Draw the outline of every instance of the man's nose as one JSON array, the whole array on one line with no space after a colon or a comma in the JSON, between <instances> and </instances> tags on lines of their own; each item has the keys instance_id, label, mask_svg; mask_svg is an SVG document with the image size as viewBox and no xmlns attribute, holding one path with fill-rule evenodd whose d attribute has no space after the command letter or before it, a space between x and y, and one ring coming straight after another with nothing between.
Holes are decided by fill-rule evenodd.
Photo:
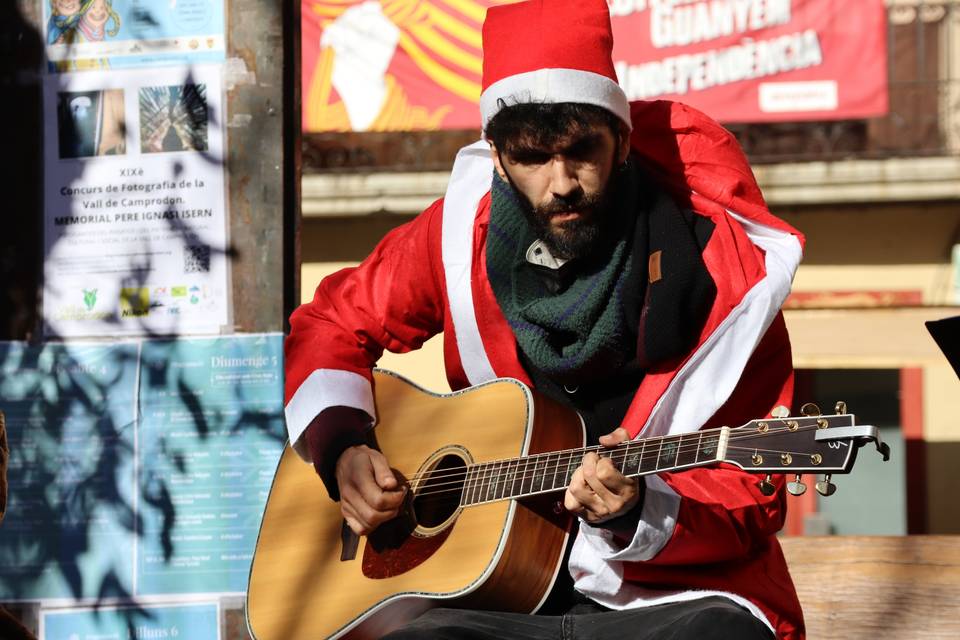
<instances>
[{"instance_id":1,"label":"man's nose","mask_svg":"<svg viewBox=\"0 0 960 640\"><path fill-rule=\"evenodd\" d=\"M580 188L579 179L576 170L575 164L563 155L558 155L551 158L550 175L550 189L553 196L563 199L576 194Z\"/></svg>"}]
</instances>

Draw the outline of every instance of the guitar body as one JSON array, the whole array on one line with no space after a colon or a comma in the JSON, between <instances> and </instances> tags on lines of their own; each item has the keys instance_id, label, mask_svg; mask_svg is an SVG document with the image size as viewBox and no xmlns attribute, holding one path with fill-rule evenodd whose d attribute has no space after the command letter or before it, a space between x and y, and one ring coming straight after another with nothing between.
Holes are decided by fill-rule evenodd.
<instances>
[{"instance_id":1,"label":"guitar body","mask_svg":"<svg viewBox=\"0 0 960 640\"><path fill-rule=\"evenodd\" d=\"M581 447L585 434L580 417L512 380L498 380L449 395L432 394L395 375L379 371L374 375L378 422L375 432L379 447L397 474L407 480L411 489L406 514L359 539L344 528L338 503L331 501L313 468L287 446L283 452L265 510L251 570L247 600L247 617L251 634L258 640L341 638L357 639L378 638L435 606L479 608L531 612L539 607L552 587L561 563L571 521L567 513L553 508L561 494L517 500L501 500L457 509L461 492L456 485L449 491L452 501L429 503L427 496L457 484L442 480L462 465ZM432 470L438 479L431 485L421 478Z\"/></svg>"}]
</instances>

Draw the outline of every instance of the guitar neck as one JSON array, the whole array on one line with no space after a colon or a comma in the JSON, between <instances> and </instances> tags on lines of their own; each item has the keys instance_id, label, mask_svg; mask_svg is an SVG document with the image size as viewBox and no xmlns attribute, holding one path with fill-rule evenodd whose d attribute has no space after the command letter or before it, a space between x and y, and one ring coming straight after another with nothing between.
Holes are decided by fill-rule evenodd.
<instances>
[{"instance_id":1,"label":"guitar neck","mask_svg":"<svg viewBox=\"0 0 960 640\"><path fill-rule=\"evenodd\" d=\"M613 447L592 446L577 449L535 454L529 456L472 464L467 469L461 504L467 506L515 498L522 498L556 491L566 488L586 453L593 452L610 459L618 471L628 478L712 464L724 459L731 429L726 427L678 435L657 437L629 441Z\"/></svg>"}]
</instances>

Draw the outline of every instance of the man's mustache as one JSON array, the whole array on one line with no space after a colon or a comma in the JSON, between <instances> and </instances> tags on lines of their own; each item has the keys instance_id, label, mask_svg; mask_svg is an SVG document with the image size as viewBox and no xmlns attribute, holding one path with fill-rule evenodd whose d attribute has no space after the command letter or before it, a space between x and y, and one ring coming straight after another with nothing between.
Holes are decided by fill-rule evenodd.
<instances>
[{"instance_id":1,"label":"man's mustache","mask_svg":"<svg viewBox=\"0 0 960 640\"><path fill-rule=\"evenodd\" d=\"M546 216L569 213L581 213L599 207L603 199L601 194L590 196L585 194L581 194L574 198L567 198L561 199L555 198L546 204L536 207L537 214Z\"/></svg>"}]
</instances>

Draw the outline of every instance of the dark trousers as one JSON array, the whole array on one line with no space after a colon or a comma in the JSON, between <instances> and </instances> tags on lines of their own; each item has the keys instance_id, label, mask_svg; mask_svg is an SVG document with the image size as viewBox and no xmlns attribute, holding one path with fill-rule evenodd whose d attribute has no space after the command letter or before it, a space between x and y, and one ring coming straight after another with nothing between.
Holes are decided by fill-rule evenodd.
<instances>
[{"instance_id":1,"label":"dark trousers","mask_svg":"<svg viewBox=\"0 0 960 640\"><path fill-rule=\"evenodd\" d=\"M767 626L745 609L723 597L708 597L696 600L618 611L612 611L595 604L577 604L564 615L536 615L437 608L427 612L406 626L384 637L390 640L773 640L774 636Z\"/></svg>"}]
</instances>

